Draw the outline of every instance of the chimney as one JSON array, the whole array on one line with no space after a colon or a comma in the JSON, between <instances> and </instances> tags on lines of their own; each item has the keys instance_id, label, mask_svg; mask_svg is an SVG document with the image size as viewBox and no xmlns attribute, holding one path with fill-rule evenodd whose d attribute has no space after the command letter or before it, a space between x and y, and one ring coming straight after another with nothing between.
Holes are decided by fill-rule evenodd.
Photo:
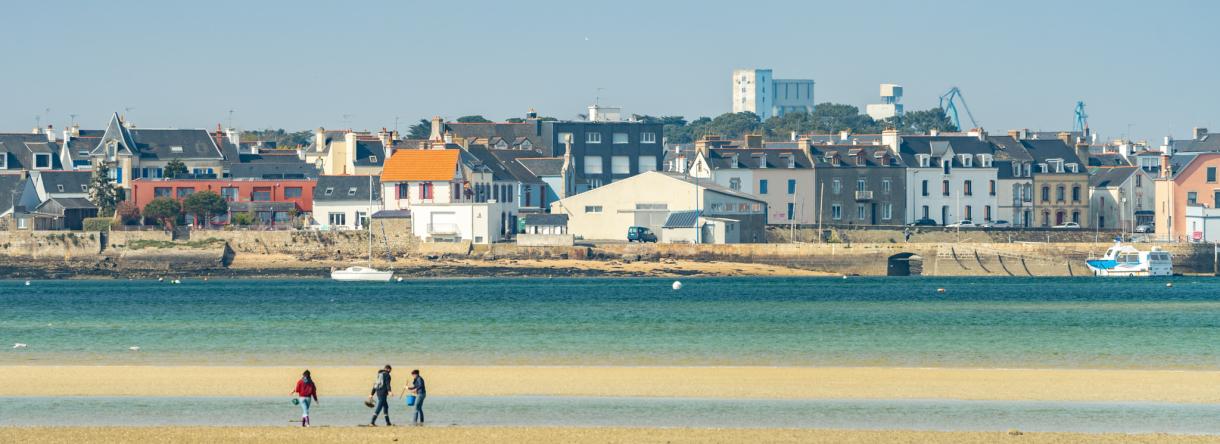
<instances>
[{"instance_id":1,"label":"chimney","mask_svg":"<svg viewBox=\"0 0 1220 444\"><path fill-rule=\"evenodd\" d=\"M986 142L988 135L988 134L984 129L980 127L977 132L978 139L982 142Z\"/></svg>"},{"instance_id":2,"label":"chimney","mask_svg":"<svg viewBox=\"0 0 1220 444\"><path fill-rule=\"evenodd\" d=\"M72 136L79 136L79 125L77 124L73 124L71 131Z\"/></svg>"},{"instance_id":3,"label":"chimney","mask_svg":"<svg viewBox=\"0 0 1220 444\"><path fill-rule=\"evenodd\" d=\"M431 132L428 140L436 141L441 140L442 136L443 123L441 117L437 116L432 119L431 124Z\"/></svg>"},{"instance_id":4,"label":"chimney","mask_svg":"<svg viewBox=\"0 0 1220 444\"><path fill-rule=\"evenodd\" d=\"M73 134L71 129L65 129L63 132L63 139L65 144L66 144L70 141Z\"/></svg>"},{"instance_id":5,"label":"chimney","mask_svg":"<svg viewBox=\"0 0 1220 444\"><path fill-rule=\"evenodd\" d=\"M797 141L798 138L797 131L792 131L791 134L791 141Z\"/></svg>"},{"instance_id":6,"label":"chimney","mask_svg":"<svg viewBox=\"0 0 1220 444\"><path fill-rule=\"evenodd\" d=\"M1020 139L1026 139L1028 136L1028 129L1023 128L1023 129L1020 130Z\"/></svg>"},{"instance_id":7,"label":"chimney","mask_svg":"<svg viewBox=\"0 0 1220 444\"><path fill-rule=\"evenodd\" d=\"M1194 130L1194 139L1197 140L1201 140L1207 133L1207 128L1205 127L1195 127Z\"/></svg>"},{"instance_id":8,"label":"chimney","mask_svg":"<svg viewBox=\"0 0 1220 444\"><path fill-rule=\"evenodd\" d=\"M752 148L750 149L758 148L762 148L762 136L755 134L750 134L745 136L746 142L746 148Z\"/></svg>"},{"instance_id":9,"label":"chimney","mask_svg":"<svg viewBox=\"0 0 1220 444\"><path fill-rule=\"evenodd\" d=\"M48 125L45 131L49 142L55 142L56 138L53 129L52 125Z\"/></svg>"},{"instance_id":10,"label":"chimney","mask_svg":"<svg viewBox=\"0 0 1220 444\"><path fill-rule=\"evenodd\" d=\"M319 126L315 134L315 141L316 151L321 152L325 149L326 143L324 128Z\"/></svg>"},{"instance_id":11,"label":"chimney","mask_svg":"<svg viewBox=\"0 0 1220 444\"><path fill-rule=\"evenodd\" d=\"M892 128L886 128L882 133L881 145L887 145L892 154L896 155L899 151L899 147L901 143L901 138L898 131Z\"/></svg>"},{"instance_id":12,"label":"chimney","mask_svg":"<svg viewBox=\"0 0 1220 444\"><path fill-rule=\"evenodd\" d=\"M1160 177L1164 178L1168 178L1170 174L1169 167L1169 155L1165 153L1162 153L1161 158L1161 162Z\"/></svg>"},{"instance_id":13,"label":"chimney","mask_svg":"<svg viewBox=\"0 0 1220 444\"><path fill-rule=\"evenodd\" d=\"M1062 141L1066 144L1071 145L1071 136L1069 133L1063 132L1064 133L1059 133L1057 134L1057 138Z\"/></svg>"},{"instance_id":14,"label":"chimney","mask_svg":"<svg viewBox=\"0 0 1220 444\"><path fill-rule=\"evenodd\" d=\"M447 131L444 134L444 141L445 145L453 143L453 136L451 132Z\"/></svg>"},{"instance_id":15,"label":"chimney","mask_svg":"<svg viewBox=\"0 0 1220 444\"><path fill-rule=\"evenodd\" d=\"M29 178L29 174L27 170L23 167L20 174L20 178L21 180L25 180Z\"/></svg>"},{"instance_id":16,"label":"chimney","mask_svg":"<svg viewBox=\"0 0 1220 444\"><path fill-rule=\"evenodd\" d=\"M1089 149L1089 145L1082 136L1076 143L1075 146L1075 152L1081 163L1081 167L1086 169L1089 165L1090 153Z\"/></svg>"},{"instance_id":17,"label":"chimney","mask_svg":"<svg viewBox=\"0 0 1220 444\"><path fill-rule=\"evenodd\" d=\"M932 136L938 136L939 134L939 130L935 129L931 129L929 132L929 135Z\"/></svg>"},{"instance_id":18,"label":"chimney","mask_svg":"<svg viewBox=\"0 0 1220 444\"><path fill-rule=\"evenodd\" d=\"M382 144L384 148L388 149L390 145L391 140L391 134L387 132L386 128L383 127L377 135Z\"/></svg>"},{"instance_id":19,"label":"chimney","mask_svg":"<svg viewBox=\"0 0 1220 444\"><path fill-rule=\"evenodd\" d=\"M840 131L840 136L842 141L845 141L850 137L851 133L850 131Z\"/></svg>"},{"instance_id":20,"label":"chimney","mask_svg":"<svg viewBox=\"0 0 1220 444\"><path fill-rule=\"evenodd\" d=\"M357 143L357 134L349 130L344 136L346 155L346 160L344 167L348 164L354 164L355 156L357 149L356 147ZM344 174L348 174L345 169Z\"/></svg>"},{"instance_id":21,"label":"chimney","mask_svg":"<svg viewBox=\"0 0 1220 444\"><path fill-rule=\"evenodd\" d=\"M811 151L811 140L807 137L800 137L797 142L799 148L809 159L813 159Z\"/></svg>"},{"instance_id":22,"label":"chimney","mask_svg":"<svg viewBox=\"0 0 1220 444\"><path fill-rule=\"evenodd\" d=\"M233 145L240 147L240 133L232 128L231 127L226 129L226 136Z\"/></svg>"},{"instance_id":23,"label":"chimney","mask_svg":"<svg viewBox=\"0 0 1220 444\"><path fill-rule=\"evenodd\" d=\"M526 115L526 119L537 119L537 115L532 108Z\"/></svg>"},{"instance_id":24,"label":"chimney","mask_svg":"<svg viewBox=\"0 0 1220 444\"><path fill-rule=\"evenodd\" d=\"M1008 136L1014 139L1019 139L1020 137L1020 131L1018 130L1010 130L1006 132Z\"/></svg>"}]
</instances>

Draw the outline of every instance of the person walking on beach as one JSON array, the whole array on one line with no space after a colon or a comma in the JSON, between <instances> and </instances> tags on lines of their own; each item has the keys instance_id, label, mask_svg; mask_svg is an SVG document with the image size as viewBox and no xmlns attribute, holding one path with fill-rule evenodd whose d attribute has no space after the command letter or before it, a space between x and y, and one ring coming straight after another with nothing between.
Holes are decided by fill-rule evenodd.
<instances>
[{"instance_id":1,"label":"person walking on beach","mask_svg":"<svg viewBox=\"0 0 1220 444\"><path fill-rule=\"evenodd\" d=\"M910 233L910 228L906 228L904 229L905 241L907 243L909 243Z\"/></svg>"},{"instance_id":2,"label":"person walking on beach","mask_svg":"<svg viewBox=\"0 0 1220 444\"><path fill-rule=\"evenodd\" d=\"M317 390L315 385L311 378L310 371L305 369L302 377L298 382L294 390L289 394L297 394L299 397L299 403L303 410L302 427L309 427L309 410L311 402L311 397L314 402L318 402L317 395Z\"/></svg>"},{"instance_id":3,"label":"person walking on beach","mask_svg":"<svg viewBox=\"0 0 1220 444\"><path fill-rule=\"evenodd\" d=\"M415 393L416 397L414 405L414 422L419 423L424 423L424 414L422 410L422 405L426 395L425 384L424 379L420 376L418 368L410 373L415 377L410 387L404 387L404 389Z\"/></svg>"},{"instance_id":4,"label":"person walking on beach","mask_svg":"<svg viewBox=\"0 0 1220 444\"><path fill-rule=\"evenodd\" d=\"M377 402L374 414L369 425L374 427L378 416L383 410L385 414L385 422L386 426L392 426L389 416L389 411L387 398L392 397L391 378L390 373L392 369L390 365L386 365L383 369L378 372L373 388L368 398L371 399L375 394L377 397Z\"/></svg>"}]
</instances>

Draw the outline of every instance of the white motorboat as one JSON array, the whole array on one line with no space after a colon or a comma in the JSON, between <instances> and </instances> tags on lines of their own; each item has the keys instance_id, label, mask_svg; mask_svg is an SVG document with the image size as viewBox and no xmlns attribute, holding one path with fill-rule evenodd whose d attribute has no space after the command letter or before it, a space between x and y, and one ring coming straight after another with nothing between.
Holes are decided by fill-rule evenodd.
<instances>
[{"instance_id":1,"label":"white motorboat","mask_svg":"<svg viewBox=\"0 0 1220 444\"><path fill-rule=\"evenodd\" d=\"M331 272L332 279L338 281L363 281L386 282L390 281L393 275L393 271L384 271L378 270L372 267L372 232L373 186L372 177L370 174L369 181L369 224L368 237L369 245L367 261L360 261L354 263L367 263L369 267L359 266L353 266L340 270L332 268Z\"/></svg>"},{"instance_id":2,"label":"white motorboat","mask_svg":"<svg viewBox=\"0 0 1220 444\"><path fill-rule=\"evenodd\" d=\"M1164 251L1159 247L1152 247L1152 251L1140 251L1129 245L1123 245L1120 241L1116 241L1114 246L1108 249L1100 259L1092 259L1086 260L1086 264L1096 276L1123 277L1172 276L1172 258L1170 253Z\"/></svg>"}]
</instances>

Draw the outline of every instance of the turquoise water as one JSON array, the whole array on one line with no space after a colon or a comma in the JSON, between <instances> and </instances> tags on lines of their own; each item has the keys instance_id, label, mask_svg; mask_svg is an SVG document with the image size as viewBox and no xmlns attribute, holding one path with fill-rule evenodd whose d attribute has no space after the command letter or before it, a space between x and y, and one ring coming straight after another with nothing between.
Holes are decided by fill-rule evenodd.
<instances>
[{"instance_id":1,"label":"turquoise water","mask_svg":"<svg viewBox=\"0 0 1220 444\"><path fill-rule=\"evenodd\" d=\"M305 365L525 365L704 365L1220 369L1220 279L1179 277L1168 279L1008 278L683 278L684 290L671 290L672 279L474 279L422 280L393 283L338 283L322 280L188 280L179 285L149 281L64 281L0 282L0 345L0 364Z\"/></svg>"},{"instance_id":2,"label":"turquoise water","mask_svg":"<svg viewBox=\"0 0 1220 444\"><path fill-rule=\"evenodd\" d=\"M429 426L485 426L787 428L882 430L996 431L1014 428L1025 432L1154 433L1220 434L1219 404L1188 404L1137 402L1011 402L1005 401L816 399L812 400L633 398L517 396L507 397L461 397L429 396L424 404ZM301 409L290 404L288 397L0 397L0 426L144 426L171 425L286 426L300 419ZM311 407L312 426L353 426L369 422L372 411L361 403L362 397L323 397L322 404ZM399 425L410 423L412 409L403 402L391 401L391 417Z\"/></svg>"}]
</instances>

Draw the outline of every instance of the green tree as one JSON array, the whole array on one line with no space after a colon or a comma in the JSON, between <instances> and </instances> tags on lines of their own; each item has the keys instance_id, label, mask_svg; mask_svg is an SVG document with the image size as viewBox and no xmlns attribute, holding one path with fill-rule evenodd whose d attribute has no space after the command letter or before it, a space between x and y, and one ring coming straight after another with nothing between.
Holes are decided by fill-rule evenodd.
<instances>
[{"instance_id":1,"label":"green tree","mask_svg":"<svg viewBox=\"0 0 1220 444\"><path fill-rule=\"evenodd\" d=\"M181 212L181 205L178 200L171 197L156 198L146 204L142 211L143 216L161 221L166 228L173 229L173 222Z\"/></svg>"},{"instance_id":2,"label":"green tree","mask_svg":"<svg viewBox=\"0 0 1220 444\"><path fill-rule=\"evenodd\" d=\"M99 208L99 217L112 217L119 202L123 201L123 190L112 183L109 176L110 169L105 162L99 162L94 168L93 175L90 182L89 191L89 200Z\"/></svg>"},{"instance_id":3,"label":"green tree","mask_svg":"<svg viewBox=\"0 0 1220 444\"><path fill-rule=\"evenodd\" d=\"M130 201L122 201L117 204L115 211L116 216L119 218L120 222L126 225L135 225L141 218L140 208Z\"/></svg>"},{"instance_id":4,"label":"green tree","mask_svg":"<svg viewBox=\"0 0 1220 444\"><path fill-rule=\"evenodd\" d=\"M480 115L472 115L468 116L459 117L457 120L458 123L494 123L491 121L486 119Z\"/></svg>"},{"instance_id":5,"label":"green tree","mask_svg":"<svg viewBox=\"0 0 1220 444\"><path fill-rule=\"evenodd\" d=\"M169 161L165 167L162 175L167 178L172 178L179 174L186 174L188 170L184 163L179 158L174 158Z\"/></svg>"},{"instance_id":6,"label":"green tree","mask_svg":"<svg viewBox=\"0 0 1220 444\"><path fill-rule=\"evenodd\" d=\"M408 139L421 140L427 140L431 134L431 122L425 119L421 119L419 124L410 126L408 130Z\"/></svg>"},{"instance_id":7,"label":"green tree","mask_svg":"<svg viewBox=\"0 0 1220 444\"><path fill-rule=\"evenodd\" d=\"M235 225L249 225L253 223L253 219L246 213L234 213L231 219L231 223Z\"/></svg>"},{"instance_id":8,"label":"green tree","mask_svg":"<svg viewBox=\"0 0 1220 444\"><path fill-rule=\"evenodd\" d=\"M506 120L506 123L525 123L525 119L524 118L520 118L514 117L515 118L510 118Z\"/></svg>"},{"instance_id":9,"label":"green tree","mask_svg":"<svg viewBox=\"0 0 1220 444\"><path fill-rule=\"evenodd\" d=\"M264 130L248 131L241 132L241 141L257 141L274 142L277 148L295 148L298 146L308 145L315 135L313 131L306 130L294 132L288 132L283 129L273 129L269 128Z\"/></svg>"},{"instance_id":10,"label":"green tree","mask_svg":"<svg viewBox=\"0 0 1220 444\"><path fill-rule=\"evenodd\" d=\"M195 216L196 225L200 220L209 221L211 216L224 214L228 209L227 201L220 195L210 190L207 190L187 196L182 202L182 211Z\"/></svg>"},{"instance_id":11,"label":"green tree","mask_svg":"<svg viewBox=\"0 0 1220 444\"><path fill-rule=\"evenodd\" d=\"M925 134L934 129L943 132L956 132L960 130L951 120L942 108L934 108L926 111L909 111L900 116L891 117L884 120L885 125L894 128L903 134Z\"/></svg>"}]
</instances>

